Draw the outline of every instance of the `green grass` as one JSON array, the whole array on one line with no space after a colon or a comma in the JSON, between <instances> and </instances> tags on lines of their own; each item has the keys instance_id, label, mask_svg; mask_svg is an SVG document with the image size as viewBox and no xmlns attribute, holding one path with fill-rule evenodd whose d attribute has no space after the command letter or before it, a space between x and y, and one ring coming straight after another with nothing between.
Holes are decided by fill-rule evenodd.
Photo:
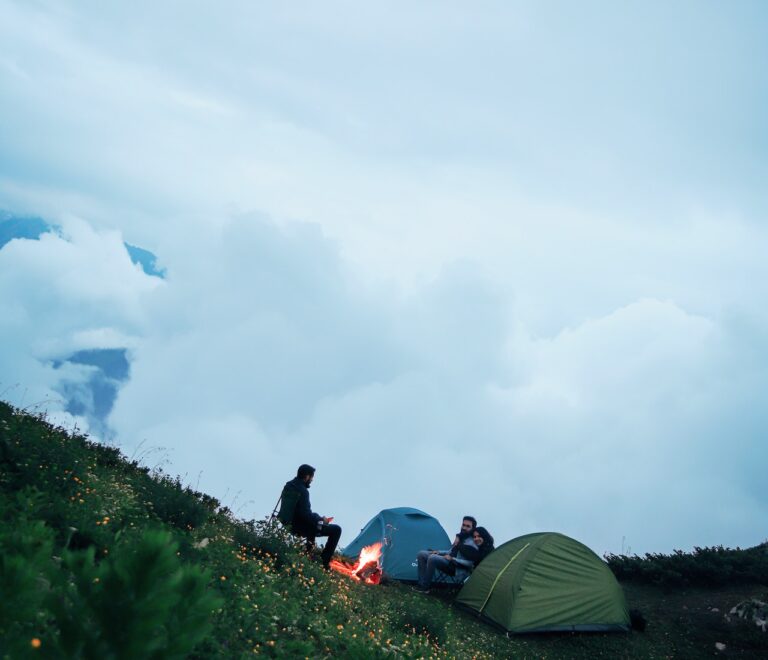
<instances>
[{"instance_id":1,"label":"green grass","mask_svg":"<svg viewBox=\"0 0 768 660\"><path fill-rule=\"evenodd\" d=\"M183 658L299 657L622 658L712 657L716 641L727 644L723 656L768 657L768 636L744 621L726 621L724 614L744 598L768 596L764 568L765 548L729 551L714 549L672 556L673 568L662 554L644 558L608 558L613 568L623 579L630 606L641 609L648 620L647 632L623 634L569 634L508 637L452 606L452 591L423 596L398 583L369 587L326 572L304 555L291 537L263 521L241 521L212 498L159 471L151 471L117 451L51 426L45 420L0 403L0 594L0 658Z\"/></svg>"}]
</instances>

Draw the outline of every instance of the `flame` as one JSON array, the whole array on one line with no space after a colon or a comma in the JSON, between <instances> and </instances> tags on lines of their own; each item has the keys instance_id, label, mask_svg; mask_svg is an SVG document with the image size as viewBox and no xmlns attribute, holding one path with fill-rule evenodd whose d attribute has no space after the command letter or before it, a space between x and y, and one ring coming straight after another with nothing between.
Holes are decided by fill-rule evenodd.
<instances>
[{"instance_id":1,"label":"flame","mask_svg":"<svg viewBox=\"0 0 768 660\"><path fill-rule=\"evenodd\" d=\"M358 566L360 567L364 566L373 560L378 564L381 557L382 542L377 542L377 543L364 547L359 555Z\"/></svg>"},{"instance_id":2,"label":"flame","mask_svg":"<svg viewBox=\"0 0 768 660\"><path fill-rule=\"evenodd\" d=\"M368 584L379 584L381 577L381 566L380 566L382 542L377 542L362 549L355 565L352 566L335 559L330 562L331 569L357 580L362 581Z\"/></svg>"}]
</instances>

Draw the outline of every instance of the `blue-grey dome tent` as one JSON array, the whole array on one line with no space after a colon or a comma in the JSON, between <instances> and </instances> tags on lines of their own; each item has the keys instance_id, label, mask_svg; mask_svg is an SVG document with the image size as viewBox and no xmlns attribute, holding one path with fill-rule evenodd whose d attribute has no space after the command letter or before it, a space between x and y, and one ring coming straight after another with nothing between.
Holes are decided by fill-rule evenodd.
<instances>
[{"instance_id":1,"label":"blue-grey dome tent","mask_svg":"<svg viewBox=\"0 0 768 660\"><path fill-rule=\"evenodd\" d=\"M366 524L357 537L341 551L342 555L350 559L357 559L363 548L378 542L382 543L381 567L385 577L402 581L417 581L416 555L422 549L448 549L451 544L449 537L437 519L422 511L407 506L382 510Z\"/></svg>"}]
</instances>

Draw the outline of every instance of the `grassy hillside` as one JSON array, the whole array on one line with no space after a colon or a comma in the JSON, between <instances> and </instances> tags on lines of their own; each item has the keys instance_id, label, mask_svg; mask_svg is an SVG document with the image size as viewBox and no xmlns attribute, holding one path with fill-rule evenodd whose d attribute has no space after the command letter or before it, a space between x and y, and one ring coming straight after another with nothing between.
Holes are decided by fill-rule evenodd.
<instances>
[{"instance_id":1,"label":"grassy hillside","mask_svg":"<svg viewBox=\"0 0 768 660\"><path fill-rule=\"evenodd\" d=\"M115 448L103 447L0 402L0 657L167 658L234 658L258 655L277 657L478 657L562 658L709 657L717 653L733 657L765 657L768 653L768 636L753 624L723 615L742 599L768 596L768 561L765 547L745 551L703 550L699 554L632 558L610 557L608 562L623 579L631 607L639 607L649 621L645 633L540 635L508 638L451 606L452 593L423 596L399 584L364 586L325 571L303 554L290 537L262 522L241 522L215 499L184 486L179 481L124 458ZM721 653L715 650L716 641L727 645Z\"/></svg>"}]
</instances>

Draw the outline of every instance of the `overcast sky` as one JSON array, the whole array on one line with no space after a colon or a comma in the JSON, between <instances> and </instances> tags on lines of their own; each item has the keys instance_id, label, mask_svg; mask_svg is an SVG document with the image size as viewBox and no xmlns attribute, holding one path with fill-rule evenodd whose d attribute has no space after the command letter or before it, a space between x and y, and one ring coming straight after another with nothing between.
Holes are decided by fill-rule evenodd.
<instances>
[{"instance_id":1,"label":"overcast sky","mask_svg":"<svg viewBox=\"0 0 768 660\"><path fill-rule=\"evenodd\" d=\"M44 402L51 416L72 425L55 393L59 380L84 376L51 368L50 360L84 348L130 348L131 372L109 420L121 448L159 462L250 518L269 514L283 484L303 461L317 466L313 507L344 526L343 545L381 508L410 505L433 513L452 534L462 514L472 513L501 541L532 531L561 531L598 551L659 551L715 544L750 546L768 538L768 69L768 6L761 1L388 3L131 2L0 2L0 210L41 215L64 228L37 241L13 241L0 251L0 392L15 404ZM168 278L150 277L130 261L122 241L154 251Z\"/></svg>"}]
</instances>

